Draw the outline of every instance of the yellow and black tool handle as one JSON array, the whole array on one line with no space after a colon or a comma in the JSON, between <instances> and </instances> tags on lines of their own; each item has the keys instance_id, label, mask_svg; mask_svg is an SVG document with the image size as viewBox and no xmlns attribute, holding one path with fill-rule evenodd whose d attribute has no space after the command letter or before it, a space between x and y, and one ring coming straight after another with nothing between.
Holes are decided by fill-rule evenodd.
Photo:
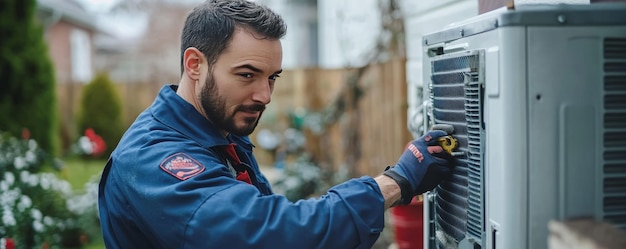
<instances>
[{"instance_id":1,"label":"yellow and black tool handle","mask_svg":"<svg viewBox=\"0 0 626 249\"><path fill-rule=\"evenodd\" d=\"M453 151L458 147L458 140L451 136L452 135L448 135L443 137L438 138L438 145L440 145L443 149L445 151L449 154L455 156L460 155L463 153L461 152L457 152ZM444 124L435 124L437 125L433 125L432 130L440 130L444 131L448 134L452 134L454 132L454 128L452 125Z\"/></svg>"},{"instance_id":2,"label":"yellow and black tool handle","mask_svg":"<svg viewBox=\"0 0 626 249\"><path fill-rule=\"evenodd\" d=\"M449 135L446 136L438 138L438 143L443 149L443 150L452 155L454 153L454 149L456 149L458 145L458 140Z\"/></svg>"}]
</instances>

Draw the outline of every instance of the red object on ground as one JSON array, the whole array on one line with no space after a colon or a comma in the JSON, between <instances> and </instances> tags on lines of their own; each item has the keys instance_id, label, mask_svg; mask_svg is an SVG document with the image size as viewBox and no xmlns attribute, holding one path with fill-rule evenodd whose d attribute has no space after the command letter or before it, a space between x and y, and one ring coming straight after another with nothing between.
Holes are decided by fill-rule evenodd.
<instances>
[{"instance_id":1,"label":"red object on ground","mask_svg":"<svg viewBox=\"0 0 626 249\"><path fill-rule=\"evenodd\" d=\"M396 243L399 249L423 249L423 202L418 200L417 198L413 198L410 204L405 206L398 206L391 209L395 233Z\"/></svg>"}]
</instances>

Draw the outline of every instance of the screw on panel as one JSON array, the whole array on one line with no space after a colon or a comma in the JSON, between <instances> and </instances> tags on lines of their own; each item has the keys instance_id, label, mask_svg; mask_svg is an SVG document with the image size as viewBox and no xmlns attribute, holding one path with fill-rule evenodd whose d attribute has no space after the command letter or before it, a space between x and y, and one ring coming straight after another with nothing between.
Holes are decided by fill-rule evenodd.
<instances>
[{"instance_id":1,"label":"screw on panel","mask_svg":"<svg viewBox=\"0 0 626 249\"><path fill-rule=\"evenodd\" d=\"M464 31L462 28L459 32L460 36L463 37L464 35Z\"/></svg>"},{"instance_id":2,"label":"screw on panel","mask_svg":"<svg viewBox=\"0 0 626 249\"><path fill-rule=\"evenodd\" d=\"M562 15L558 15L557 19L558 23L563 24L566 22L566 18L565 15L561 14Z\"/></svg>"},{"instance_id":3,"label":"screw on panel","mask_svg":"<svg viewBox=\"0 0 626 249\"><path fill-rule=\"evenodd\" d=\"M428 45L428 40L426 39L424 39L424 44L427 45Z\"/></svg>"},{"instance_id":4,"label":"screw on panel","mask_svg":"<svg viewBox=\"0 0 626 249\"><path fill-rule=\"evenodd\" d=\"M428 193L427 196L427 200L430 202L434 201L435 198L435 194L433 193Z\"/></svg>"}]
</instances>

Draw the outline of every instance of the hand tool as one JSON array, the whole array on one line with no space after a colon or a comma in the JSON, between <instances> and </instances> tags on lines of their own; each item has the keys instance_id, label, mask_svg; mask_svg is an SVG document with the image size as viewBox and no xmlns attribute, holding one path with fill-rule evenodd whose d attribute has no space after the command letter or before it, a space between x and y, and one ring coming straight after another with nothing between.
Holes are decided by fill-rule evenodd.
<instances>
[{"instance_id":1,"label":"hand tool","mask_svg":"<svg viewBox=\"0 0 626 249\"><path fill-rule=\"evenodd\" d=\"M451 136L453 135L449 135L447 136L441 137L438 139L438 143L443 149L445 151L449 154L455 156L463 155L465 153L461 152L454 152L453 150L457 148L458 146L458 140L453 137ZM442 130L449 134L451 134L454 132L454 128L452 125L446 124L434 124L431 129L434 130Z\"/></svg>"}]
</instances>

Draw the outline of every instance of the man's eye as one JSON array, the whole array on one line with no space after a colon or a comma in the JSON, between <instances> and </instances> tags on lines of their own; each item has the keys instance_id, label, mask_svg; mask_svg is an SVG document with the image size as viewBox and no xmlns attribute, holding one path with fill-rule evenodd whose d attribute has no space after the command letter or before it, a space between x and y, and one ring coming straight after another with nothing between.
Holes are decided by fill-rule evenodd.
<instances>
[{"instance_id":1,"label":"man's eye","mask_svg":"<svg viewBox=\"0 0 626 249\"><path fill-rule=\"evenodd\" d=\"M247 78L248 78L248 79L253 77L253 74L249 73L240 73L239 75L242 77Z\"/></svg>"},{"instance_id":2,"label":"man's eye","mask_svg":"<svg viewBox=\"0 0 626 249\"><path fill-rule=\"evenodd\" d=\"M268 78L271 80L275 80L281 76L277 74L275 75L273 75Z\"/></svg>"}]
</instances>

